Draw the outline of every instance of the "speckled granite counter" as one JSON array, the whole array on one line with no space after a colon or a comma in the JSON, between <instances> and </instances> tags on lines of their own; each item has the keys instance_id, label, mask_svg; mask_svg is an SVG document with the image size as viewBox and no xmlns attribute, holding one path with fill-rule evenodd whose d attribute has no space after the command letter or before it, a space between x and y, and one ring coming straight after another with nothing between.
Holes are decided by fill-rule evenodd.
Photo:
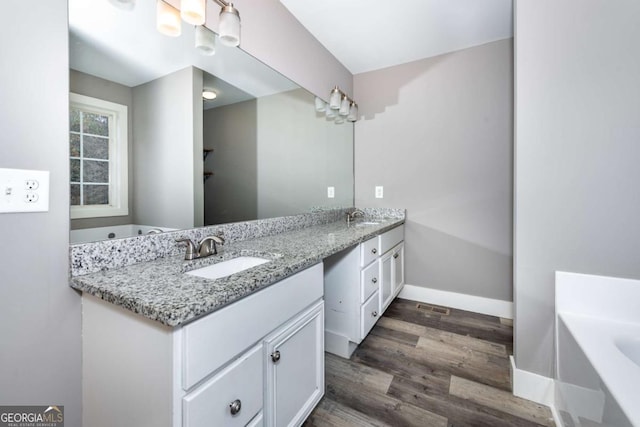
<instances>
[{"instance_id":1,"label":"speckled granite counter","mask_svg":"<svg viewBox=\"0 0 640 427\"><path fill-rule=\"evenodd\" d=\"M218 255L192 261L184 261L183 255L169 256L151 261L138 263L120 268L71 277L71 286L75 288L169 326L178 326L205 315L317 263L329 256L404 223L404 217L380 220L380 224L366 225L356 223L349 226L342 220L262 237L232 242L220 247ZM227 277L213 280L183 274L188 271L242 255L263 257L272 261Z\"/></svg>"}]
</instances>

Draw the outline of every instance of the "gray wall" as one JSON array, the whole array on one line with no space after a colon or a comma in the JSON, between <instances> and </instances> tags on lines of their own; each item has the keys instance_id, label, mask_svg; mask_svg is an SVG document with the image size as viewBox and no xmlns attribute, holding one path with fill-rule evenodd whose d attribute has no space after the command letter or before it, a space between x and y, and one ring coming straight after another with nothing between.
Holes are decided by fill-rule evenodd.
<instances>
[{"instance_id":1,"label":"gray wall","mask_svg":"<svg viewBox=\"0 0 640 427\"><path fill-rule=\"evenodd\" d=\"M0 404L45 405L53 404L64 405L66 426L81 426L81 322L80 297L68 285L69 182L68 113L69 68L68 61L67 9L65 0L49 0L34 2L9 0L4 2L0 20L3 36L0 40L3 64L0 68L0 116L1 142L0 167L45 170L50 171L50 210L45 213L0 214L0 231L3 243L0 251ZM37 23L37 30L23 19L26 16L30 23Z\"/></svg>"},{"instance_id":2,"label":"gray wall","mask_svg":"<svg viewBox=\"0 0 640 427\"><path fill-rule=\"evenodd\" d=\"M204 111L204 148L214 149L205 162L205 170L215 173L205 183L205 225L257 219L257 103L255 99Z\"/></svg>"},{"instance_id":3,"label":"gray wall","mask_svg":"<svg viewBox=\"0 0 640 427\"><path fill-rule=\"evenodd\" d=\"M203 208L202 193L202 103L201 99L202 85L202 72L192 67L187 68L133 88L134 117L133 121L134 135L133 156L136 164L133 172L134 198L134 223L147 225L168 227L182 229L201 225Z\"/></svg>"},{"instance_id":4,"label":"gray wall","mask_svg":"<svg viewBox=\"0 0 640 427\"><path fill-rule=\"evenodd\" d=\"M355 145L356 205L407 209L406 236L406 283L430 288L508 301L512 300L512 227L513 99L512 40L508 39L410 63L354 76L355 95L363 117L355 126ZM374 199L374 186L384 186L384 199Z\"/></svg>"},{"instance_id":5,"label":"gray wall","mask_svg":"<svg viewBox=\"0 0 640 427\"><path fill-rule=\"evenodd\" d=\"M325 119L324 114L316 114L312 95L303 88L259 98L257 102L258 218L267 218L305 212L309 212L311 207L324 206L353 206L353 124L345 123L338 125ZM335 186L335 198L331 199L327 198L327 186Z\"/></svg>"},{"instance_id":6,"label":"gray wall","mask_svg":"<svg viewBox=\"0 0 640 427\"><path fill-rule=\"evenodd\" d=\"M640 2L633 0L608 1L600 0L533 0L517 2L516 12L516 87L515 276L515 355L517 368L553 377L554 271L558 270L632 278L640 278L640 120L640 24Z\"/></svg>"},{"instance_id":7,"label":"gray wall","mask_svg":"<svg viewBox=\"0 0 640 427\"><path fill-rule=\"evenodd\" d=\"M132 89L126 86L74 70L70 70L70 78L69 83L71 92L104 100L128 106L128 160L129 158L128 173L129 178L133 176L133 166L134 162L133 155L133 112ZM129 224L133 223L133 182L130 178L128 189L128 197L129 215L125 216L75 219L71 220L71 229L79 229L97 227L102 227Z\"/></svg>"}]
</instances>

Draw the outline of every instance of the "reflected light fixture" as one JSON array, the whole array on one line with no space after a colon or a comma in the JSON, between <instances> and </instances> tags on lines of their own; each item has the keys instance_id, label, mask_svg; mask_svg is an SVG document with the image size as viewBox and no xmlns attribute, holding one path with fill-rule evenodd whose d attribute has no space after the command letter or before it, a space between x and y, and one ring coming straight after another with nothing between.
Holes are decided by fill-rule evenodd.
<instances>
[{"instance_id":1,"label":"reflected light fixture","mask_svg":"<svg viewBox=\"0 0 640 427\"><path fill-rule=\"evenodd\" d=\"M210 56L215 54L215 33L204 26L196 26L195 31L195 46L198 51L204 55Z\"/></svg>"},{"instance_id":2,"label":"reflected light fixture","mask_svg":"<svg viewBox=\"0 0 640 427\"><path fill-rule=\"evenodd\" d=\"M216 98L217 96L217 94L211 89L209 89L205 88L202 93L202 96L204 100L212 100Z\"/></svg>"},{"instance_id":3,"label":"reflected light fixture","mask_svg":"<svg viewBox=\"0 0 640 427\"><path fill-rule=\"evenodd\" d=\"M202 25L205 23L206 15L206 0L181 0L180 9L180 14L183 20L188 23L192 25Z\"/></svg>"},{"instance_id":4,"label":"reflected light fixture","mask_svg":"<svg viewBox=\"0 0 640 427\"><path fill-rule=\"evenodd\" d=\"M315 109L319 112L325 112L327 121L335 119L335 124L340 124L345 122L345 118L347 122L356 122L358 119L358 107L355 101L345 93L336 85L330 92L329 99L329 103L325 103L322 99L316 96L315 99Z\"/></svg>"},{"instance_id":5,"label":"reflected light fixture","mask_svg":"<svg viewBox=\"0 0 640 427\"><path fill-rule=\"evenodd\" d=\"M181 22L179 10L162 0L157 0L156 13L156 25L159 32L167 36L176 37L180 36L181 32Z\"/></svg>"}]
</instances>

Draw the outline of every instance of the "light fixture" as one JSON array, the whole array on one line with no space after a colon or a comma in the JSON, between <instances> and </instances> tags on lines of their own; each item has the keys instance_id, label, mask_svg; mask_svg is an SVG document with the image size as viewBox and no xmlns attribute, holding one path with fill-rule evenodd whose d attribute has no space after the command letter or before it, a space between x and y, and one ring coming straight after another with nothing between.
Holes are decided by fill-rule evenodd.
<instances>
[{"instance_id":1,"label":"light fixture","mask_svg":"<svg viewBox=\"0 0 640 427\"><path fill-rule=\"evenodd\" d=\"M219 16L219 36L221 43L227 46L234 47L238 46L240 43L240 17L238 9L234 8L233 3L228 4L222 0L214 0L222 6Z\"/></svg>"},{"instance_id":2,"label":"light fixture","mask_svg":"<svg viewBox=\"0 0 640 427\"><path fill-rule=\"evenodd\" d=\"M181 33L181 22L179 10L162 0L157 0L156 13L157 13L156 20L157 30L162 34L173 37L178 37Z\"/></svg>"},{"instance_id":3,"label":"light fixture","mask_svg":"<svg viewBox=\"0 0 640 427\"><path fill-rule=\"evenodd\" d=\"M212 100L216 98L217 96L217 94L211 89L209 89L205 88L202 93L202 96L204 100Z\"/></svg>"},{"instance_id":4,"label":"light fixture","mask_svg":"<svg viewBox=\"0 0 640 427\"><path fill-rule=\"evenodd\" d=\"M354 100L352 99L337 86L336 86L331 91L329 97L329 103L325 103L321 98L315 96L315 107L317 112L325 112L327 121L335 119L335 124L341 124L345 122L345 118L349 122L356 122L358 119L358 107Z\"/></svg>"},{"instance_id":5,"label":"light fixture","mask_svg":"<svg viewBox=\"0 0 640 427\"><path fill-rule=\"evenodd\" d=\"M358 117L358 106L353 100L350 105L349 112L347 119L349 122L353 122L357 121Z\"/></svg>"},{"instance_id":6,"label":"light fixture","mask_svg":"<svg viewBox=\"0 0 640 427\"><path fill-rule=\"evenodd\" d=\"M192 25L202 25L205 23L206 15L206 0L181 0L180 9L180 14L183 20L188 23Z\"/></svg>"},{"instance_id":7,"label":"light fixture","mask_svg":"<svg viewBox=\"0 0 640 427\"><path fill-rule=\"evenodd\" d=\"M181 34L181 19L188 23L196 26L196 47L201 50L205 55L212 55L215 51L215 45L212 43L205 42L206 47L201 47L201 37L206 31L197 29L206 25L206 4L207 0L181 0L181 5L179 10L162 0L157 0L157 21L156 23L158 31L166 35L176 37ZM233 3L229 3L224 0L212 0L216 3L221 6L219 17L218 35L221 43L224 45L234 47L239 46L240 42L240 31L241 27L239 11L234 7ZM133 3L137 0L109 0L115 4L124 4ZM212 39L207 33L207 41Z\"/></svg>"},{"instance_id":8,"label":"light fixture","mask_svg":"<svg viewBox=\"0 0 640 427\"><path fill-rule=\"evenodd\" d=\"M129 11L134 9L135 5L135 0L109 0L114 6L120 9L126 10Z\"/></svg>"},{"instance_id":9,"label":"light fixture","mask_svg":"<svg viewBox=\"0 0 640 427\"><path fill-rule=\"evenodd\" d=\"M204 55L210 56L215 54L215 33L204 26L196 26L195 31L195 47Z\"/></svg>"},{"instance_id":10,"label":"light fixture","mask_svg":"<svg viewBox=\"0 0 640 427\"><path fill-rule=\"evenodd\" d=\"M349 114L350 104L349 100L345 94L342 94L342 99L340 104L339 113L340 116L346 116Z\"/></svg>"},{"instance_id":11,"label":"light fixture","mask_svg":"<svg viewBox=\"0 0 640 427\"><path fill-rule=\"evenodd\" d=\"M341 92L338 86L336 86L331 92L329 102L330 108L336 110L340 108L341 96Z\"/></svg>"},{"instance_id":12,"label":"light fixture","mask_svg":"<svg viewBox=\"0 0 640 427\"><path fill-rule=\"evenodd\" d=\"M335 111L332 108L331 109L329 104L326 104L325 109L326 118L329 120L333 120L336 116L336 115Z\"/></svg>"}]
</instances>

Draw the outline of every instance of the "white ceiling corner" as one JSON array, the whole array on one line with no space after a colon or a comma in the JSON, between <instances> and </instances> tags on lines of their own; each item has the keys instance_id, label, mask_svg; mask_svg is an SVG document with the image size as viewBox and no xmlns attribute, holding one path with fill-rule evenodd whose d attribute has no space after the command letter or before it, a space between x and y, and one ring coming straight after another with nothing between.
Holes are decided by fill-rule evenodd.
<instances>
[{"instance_id":1,"label":"white ceiling corner","mask_svg":"<svg viewBox=\"0 0 640 427\"><path fill-rule=\"evenodd\" d=\"M409 62L512 37L513 33L513 0L400 0L396 1L368 0L279 0L311 33L323 45L353 74L357 74Z\"/></svg>"}]
</instances>

